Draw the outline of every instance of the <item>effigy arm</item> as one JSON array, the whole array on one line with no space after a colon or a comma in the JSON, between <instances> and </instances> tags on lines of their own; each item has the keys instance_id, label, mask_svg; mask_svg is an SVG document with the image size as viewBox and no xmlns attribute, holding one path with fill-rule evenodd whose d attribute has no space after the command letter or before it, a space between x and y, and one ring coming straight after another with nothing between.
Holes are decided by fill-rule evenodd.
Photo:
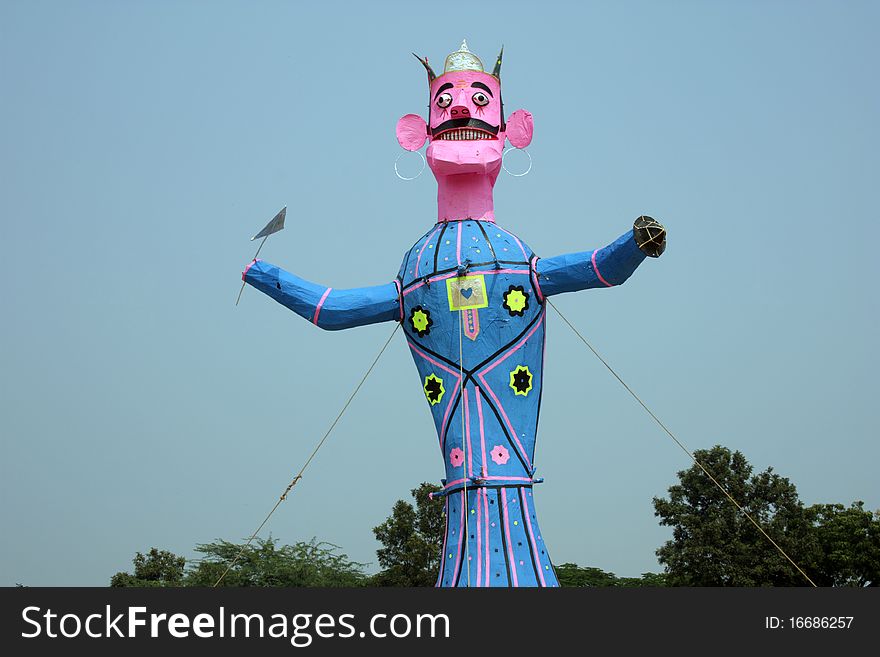
<instances>
[{"instance_id":1,"label":"effigy arm","mask_svg":"<svg viewBox=\"0 0 880 657\"><path fill-rule=\"evenodd\" d=\"M595 250L539 259L533 264L542 295L546 297L557 294L594 288L619 286L626 281L646 257L659 257L665 249L666 242L664 226L649 217L638 217L633 228L605 247Z\"/></svg>"},{"instance_id":2,"label":"effigy arm","mask_svg":"<svg viewBox=\"0 0 880 657\"><path fill-rule=\"evenodd\" d=\"M401 315L399 288L396 282L369 287L346 289L334 289L307 281L276 266L261 260L254 260L242 274L243 281L261 291L322 329L337 330L392 320L399 320Z\"/></svg>"}]
</instances>

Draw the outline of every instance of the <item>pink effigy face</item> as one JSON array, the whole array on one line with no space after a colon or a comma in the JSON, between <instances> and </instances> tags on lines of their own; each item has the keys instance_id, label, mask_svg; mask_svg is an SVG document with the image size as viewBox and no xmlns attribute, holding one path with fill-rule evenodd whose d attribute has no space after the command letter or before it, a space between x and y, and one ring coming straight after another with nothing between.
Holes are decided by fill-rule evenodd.
<instances>
[{"instance_id":1,"label":"pink effigy face","mask_svg":"<svg viewBox=\"0 0 880 657\"><path fill-rule=\"evenodd\" d=\"M505 139L509 139L516 148L524 148L532 139L532 117L527 111L519 110L510 116L505 127L502 114L500 82L493 76L479 71L458 71L442 75L433 80L430 90L430 121L427 126L422 118L415 114L406 115L399 120L397 128L398 141L406 150L419 150L427 137L429 144L426 154L427 161L435 176L474 173L489 175L494 181L500 170Z\"/></svg>"},{"instance_id":2,"label":"pink effigy face","mask_svg":"<svg viewBox=\"0 0 880 657\"><path fill-rule=\"evenodd\" d=\"M436 78L431 85L429 100L430 104L429 143L426 155L428 163L435 175L448 175L462 173L480 173L496 177L500 169L505 137L502 124L500 84L496 78L485 73L473 71L463 71L444 74Z\"/></svg>"}]
</instances>

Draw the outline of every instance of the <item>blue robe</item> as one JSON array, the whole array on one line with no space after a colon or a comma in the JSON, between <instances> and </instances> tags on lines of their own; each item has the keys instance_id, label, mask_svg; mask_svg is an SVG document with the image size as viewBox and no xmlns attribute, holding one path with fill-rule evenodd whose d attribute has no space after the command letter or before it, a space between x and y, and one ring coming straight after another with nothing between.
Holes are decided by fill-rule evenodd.
<instances>
[{"instance_id":1,"label":"blue robe","mask_svg":"<svg viewBox=\"0 0 880 657\"><path fill-rule=\"evenodd\" d=\"M559 586L537 519L533 495L535 476L534 457L542 387L546 311L544 298L560 293L622 284L644 259L630 230L603 249L539 259L520 239L491 221L466 220L437 223L407 251L395 281L374 287L339 290L313 284L264 261L256 261L245 271L244 280L321 328L333 330L392 320L401 321L433 419L446 474L440 494L445 498L446 528L437 586Z\"/></svg>"}]
</instances>

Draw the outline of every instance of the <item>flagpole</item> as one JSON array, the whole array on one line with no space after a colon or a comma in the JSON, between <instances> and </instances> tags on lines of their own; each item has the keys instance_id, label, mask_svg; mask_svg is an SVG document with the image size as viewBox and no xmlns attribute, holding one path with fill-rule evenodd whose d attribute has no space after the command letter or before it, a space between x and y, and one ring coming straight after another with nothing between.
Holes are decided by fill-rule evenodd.
<instances>
[{"instance_id":1,"label":"flagpole","mask_svg":"<svg viewBox=\"0 0 880 657\"><path fill-rule=\"evenodd\" d=\"M266 235L261 242L258 248L256 253L251 261L255 261L260 251L268 238L269 235ZM243 280L235 305L238 305L244 289L246 284L247 283Z\"/></svg>"},{"instance_id":2,"label":"flagpole","mask_svg":"<svg viewBox=\"0 0 880 657\"><path fill-rule=\"evenodd\" d=\"M270 235L283 229L285 220L287 207L285 205L266 226L258 233L251 238L251 241L263 236L263 238L251 262L256 260L263 246ZM235 305L238 305L247 281L243 280Z\"/></svg>"}]
</instances>

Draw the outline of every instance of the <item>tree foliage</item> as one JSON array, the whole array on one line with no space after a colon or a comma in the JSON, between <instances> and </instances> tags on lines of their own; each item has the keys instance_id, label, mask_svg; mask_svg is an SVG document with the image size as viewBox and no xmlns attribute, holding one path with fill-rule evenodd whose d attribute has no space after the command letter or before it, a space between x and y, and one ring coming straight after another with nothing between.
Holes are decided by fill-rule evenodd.
<instances>
[{"instance_id":1,"label":"tree foliage","mask_svg":"<svg viewBox=\"0 0 880 657\"><path fill-rule=\"evenodd\" d=\"M351 561L347 555L338 553L338 546L315 540L279 546L277 541L271 538L257 539L245 549L233 567L225 576L220 585L231 587L350 587L363 585L365 578L363 571L364 564ZM187 573L186 582L187 586L213 586L242 549L241 545L222 540L211 543L196 545L196 551L204 555Z\"/></svg>"},{"instance_id":2,"label":"tree foliage","mask_svg":"<svg viewBox=\"0 0 880 657\"><path fill-rule=\"evenodd\" d=\"M865 511L863 501L856 501L847 509L841 504L818 504L807 508L807 514L814 526L819 549L813 565L813 578L819 586L880 586L880 512Z\"/></svg>"},{"instance_id":3,"label":"tree foliage","mask_svg":"<svg viewBox=\"0 0 880 657\"><path fill-rule=\"evenodd\" d=\"M670 585L699 586L794 586L809 585L806 580L729 500L696 464L689 469L678 473L680 483L669 488L670 499L654 498L655 515L661 517L660 524L673 527L673 538L656 551L659 561L664 564ZM741 454L717 445L711 449L695 451L695 457L789 556L796 555L806 564L816 549L815 537L795 486L788 479L773 473L772 468L753 476L752 467Z\"/></svg>"},{"instance_id":4,"label":"tree foliage","mask_svg":"<svg viewBox=\"0 0 880 657\"><path fill-rule=\"evenodd\" d=\"M185 566L185 559L170 552L152 547L146 555L138 552L133 560L134 568L134 573L119 572L112 576L110 584L113 587L166 587L181 586L183 581Z\"/></svg>"},{"instance_id":5,"label":"tree foliage","mask_svg":"<svg viewBox=\"0 0 880 657\"><path fill-rule=\"evenodd\" d=\"M346 587L363 586L367 578L363 571L364 564L351 561L346 555L337 552L338 546L314 540L279 546L276 539L258 539L244 550L233 566L220 582L220 586L235 587ZM147 557L138 553L134 560L135 574L117 573L111 580L111 586L176 586L213 587L242 549L243 545L221 540L215 542L197 545L195 550L204 556L191 563L184 573L185 559L169 552L152 549Z\"/></svg>"},{"instance_id":6,"label":"tree foliage","mask_svg":"<svg viewBox=\"0 0 880 657\"><path fill-rule=\"evenodd\" d=\"M818 504L805 509L792 482L769 469L756 475L742 454L717 445L711 449L695 451L695 457L798 566L819 586L875 586L880 584L880 515L865 510L861 501L847 508L839 504ZM674 536L656 551L659 560L665 567L669 585L700 586L810 586L809 582L718 488L696 464L689 469L678 473L680 483L669 488L669 499L654 498L655 515L661 518L660 524L672 527Z\"/></svg>"},{"instance_id":7,"label":"tree foliage","mask_svg":"<svg viewBox=\"0 0 880 657\"><path fill-rule=\"evenodd\" d=\"M665 575L654 573L644 573L641 578L634 578L618 577L613 573L604 571L595 567L582 567L572 563L565 563L555 567L556 573L561 586L566 587L657 587L666 586Z\"/></svg>"},{"instance_id":8,"label":"tree foliage","mask_svg":"<svg viewBox=\"0 0 880 657\"><path fill-rule=\"evenodd\" d=\"M443 500L429 497L441 488L425 482L410 492L416 505L398 499L389 517L372 531L382 547L376 551L382 571L371 577L364 574L365 564L352 561L334 545L314 540L281 546L273 538L257 539L242 551L242 545L222 540L195 546L201 557L188 563L184 557L154 547L133 557L134 573L118 572L110 580L114 587L213 586L241 550L241 555L220 583L224 586L275 587L434 586L439 566L445 523ZM669 498L653 498L653 505L661 525L671 526L673 536L656 551L665 573L645 573L639 578L620 577L599 568L567 563L555 567L561 585L573 587L748 586L804 586L810 583L718 488L698 465L678 473L679 483L668 488ZM818 504L805 508L793 483L769 469L756 475L742 454L717 445L710 450L696 450L695 457L765 531L819 586L880 586L880 512L866 510L860 500L847 508L841 504Z\"/></svg>"},{"instance_id":9,"label":"tree foliage","mask_svg":"<svg viewBox=\"0 0 880 657\"><path fill-rule=\"evenodd\" d=\"M433 586L436 582L444 531L444 505L441 499L430 499L430 494L441 490L438 486L423 482L419 487L412 490L411 494L416 503L416 507L403 500L398 500L392 508L392 514L380 525L373 529L376 539L384 546L377 550L378 561L383 570L373 577L372 584L378 586Z\"/></svg>"}]
</instances>

